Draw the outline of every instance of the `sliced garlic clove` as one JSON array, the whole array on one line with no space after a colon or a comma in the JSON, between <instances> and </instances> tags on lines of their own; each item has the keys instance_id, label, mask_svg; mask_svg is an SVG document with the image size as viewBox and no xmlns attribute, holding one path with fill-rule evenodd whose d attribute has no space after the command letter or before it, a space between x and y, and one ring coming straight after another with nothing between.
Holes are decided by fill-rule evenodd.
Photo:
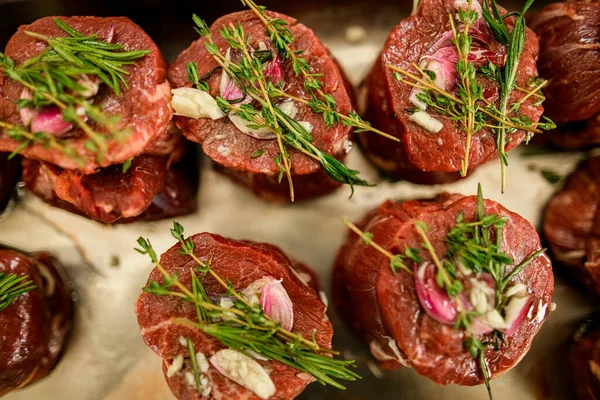
<instances>
[{"instance_id":1,"label":"sliced garlic clove","mask_svg":"<svg viewBox=\"0 0 600 400\"><path fill-rule=\"evenodd\" d=\"M439 133L443 127L443 123L433 117L424 111L418 111L410 116L410 120L414 122L422 127L428 131L434 133Z\"/></svg>"},{"instance_id":2,"label":"sliced garlic clove","mask_svg":"<svg viewBox=\"0 0 600 400\"><path fill-rule=\"evenodd\" d=\"M250 126L255 125L255 122L245 120L234 113L229 115L230 120L236 127L240 131L245 134L260 140L268 140L276 138L276 134L269 129L265 127L257 129L250 128Z\"/></svg>"},{"instance_id":3,"label":"sliced garlic clove","mask_svg":"<svg viewBox=\"0 0 600 400\"><path fill-rule=\"evenodd\" d=\"M172 96L171 104L175 112L175 115L183 116L195 119L202 118L209 118L216 120L224 117L225 115L219 107L215 99L206 92L193 88L178 88L176 89L172 89Z\"/></svg>"},{"instance_id":4,"label":"sliced garlic clove","mask_svg":"<svg viewBox=\"0 0 600 400\"><path fill-rule=\"evenodd\" d=\"M283 329L289 331L293 328L294 317L293 304L287 292L279 280L269 276L269 281L262 289L260 300L261 306L266 315L279 322Z\"/></svg>"},{"instance_id":5,"label":"sliced garlic clove","mask_svg":"<svg viewBox=\"0 0 600 400\"><path fill-rule=\"evenodd\" d=\"M276 388L270 377L261 365L251 358L237 351L230 349L224 349L217 352L210 358L210 362L221 374L242 386L248 389L263 399L267 399L275 394Z\"/></svg>"},{"instance_id":6,"label":"sliced garlic clove","mask_svg":"<svg viewBox=\"0 0 600 400\"><path fill-rule=\"evenodd\" d=\"M236 100L238 101L244 97L242 89L230 75L224 70L221 72L220 87L220 94L225 100L232 101ZM231 48L228 48L225 54L225 58L229 61L231 61ZM242 102L247 104L247 101ZM251 101L251 99L247 98L248 99Z\"/></svg>"}]
</instances>

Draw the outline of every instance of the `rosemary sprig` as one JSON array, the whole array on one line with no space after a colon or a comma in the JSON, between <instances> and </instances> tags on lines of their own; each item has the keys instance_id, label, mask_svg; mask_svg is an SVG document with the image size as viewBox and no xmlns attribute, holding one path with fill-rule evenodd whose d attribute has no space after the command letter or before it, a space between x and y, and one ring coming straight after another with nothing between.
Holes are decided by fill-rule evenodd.
<instances>
[{"instance_id":1,"label":"rosemary sprig","mask_svg":"<svg viewBox=\"0 0 600 400\"><path fill-rule=\"evenodd\" d=\"M321 383L330 385L340 389L346 388L335 380L355 380L361 377L348 368L355 366L355 362L350 360L338 360L327 356L339 353L320 346L314 339L310 340L297 333L285 330L275 321L266 315L259 304L250 304L244 298L232 285L214 271L209 262L201 261L194 253L194 241L190 238L185 238L183 227L175 221L170 233L178 240L181 247L180 253L189 256L196 265L196 269L191 269L192 291L180 282L178 276L170 274L161 264L149 240L139 237L138 242L141 248L135 248L139 253L148 255L157 269L161 272L164 278L162 284L152 280L143 290L154 295L175 297L195 305L198 323L175 318L174 322L198 329L232 349L243 352L253 351L270 360L276 360L295 369L311 374ZM224 308L212 301L205 290L202 279L198 277L197 272L203 276L209 275L221 285L226 296L235 298L234 307Z\"/></svg>"},{"instance_id":2,"label":"rosemary sprig","mask_svg":"<svg viewBox=\"0 0 600 400\"><path fill-rule=\"evenodd\" d=\"M36 288L31 279L26 275L19 277L13 273L7 274L3 272L0 272L0 312L7 308L18 296Z\"/></svg>"},{"instance_id":3,"label":"rosemary sprig","mask_svg":"<svg viewBox=\"0 0 600 400\"><path fill-rule=\"evenodd\" d=\"M280 152L274 161L280 169L280 181L284 174L287 175L291 198L294 202L294 194L291 170L291 159L287 148L292 148L318 161L327 174L334 180L351 186L352 194L354 190L354 185L369 186L367 182L358 177L359 172L348 168L334 157L318 149L313 143L313 137L303 126L280 110L275 104L275 99L282 97L292 98L265 78L262 68L262 60L251 55L248 49L251 37L243 30L242 24L225 26L219 32L231 48L239 50L243 56L238 65L230 61L222 54L212 38L208 25L195 14L193 18L196 31L207 40L205 44L208 51L220 67L239 84L245 94L251 97L259 109L251 104L236 105L233 101L229 101L217 96L217 102L222 110L227 113L234 112L241 118L252 123L249 127L255 129L266 127L275 133L277 139ZM187 65L188 79L193 82L199 82L197 68L191 63Z\"/></svg>"},{"instance_id":4,"label":"rosemary sprig","mask_svg":"<svg viewBox=\"0 0 600 400\"><path fill-rule=\"evenodd\" d=\"M89 103L85 98L89 88L80 83L83 77L96 77L112 89L118 96L121 92L121 86L127 87L126 76L130 74L123 68L151 52L145 50L125 51L122 45L109 43L99 40L97 35L85 36L58 18L54 18L54 23L70 37L52 38L35 32L25 31L25 34L47 43L48 47L39 54L17 66L13 60L0 52L0 71L6 76L31 91L31 99L21 99L17 101L19 108L30 107L36 109L54 104L61 110L64 120L73 123L90 138L86 143L86 149L94 154L99 163L108 147L108 140L123 140L127 133L116 128L117 117L108 117L97 107ZM25 147L32 143L48 142L53 144L53 148L64 150L64 154L71 158L81 157L65 146L57 146L58 141L50 134L41 132L27 134L24 128L18 131L12 130L11 138L26 143ZM98 134L79 113L77 109L83 109L87 117L108 130L108 135Z\"/></svg>"},{"instance_id":5,"label":"rosemary sprig","mask_svg":"<svg viewBox=\"0 0 600 400\"><path fill-rule=\"evenodd\" d=\"M494 18L489 12L489 7L486 7L487 13L484 9L484 17L486 21L494 19L493 25L503 27L499 29L491 28L494 34L498 33L497 40L502 41L508 40L508 51L503 76L499 74L497 75L500 86L500 91L499 110L500 114L506 114L507 111L509 98L516 85L517 70L522 52L523 52L526 35L525 14L534 1L528 0L521 12L516 14L513 30L506 38L508 30L503 18L499 14L495 0L492 0L492 6L494 10ZM507 131L506 127L500 127L497 137L497 146L499 153L502 172L502 182L501 187L503 192L505 185L505 168L508 164L508 160L505 151L506 135Z\"/></svg>"},{"instance_id":6,"label":"rosemary sprig","mask_svg":"<svg viewBox=\"0 0 600 400\"><path fill-rule=\"evenodd\" d=\"M344 217L342 220L345 224L363 240L365 244L372 247L389 259L391 271L395 275L400 269L412 275L414 271L404 263L405 260L410 260L417 263L421 263L421 260L419 256L420 250L412 248L405 248L405 254L393 254L378 244L373 239L373 234L369 232L364 232L354 224Z\"/></svg>"},{"instance_id":7,"label":"rosemary sprig","mask_svg":"<svg viewBox=\"0 0 600 400\"><path fill-rule=\"evenodd\" d=\"M460 80L458 92L460 97L465 105L466 123L465 129L466 133L466 139L465 154L462 164L461 176L466 176L469 164L469 157L472 135L476 132L475 119L475 103L482 98L482 86L476 82L476 70L474 64L468 61L468 57L471 51L471 45L472 39L469 33L469 28L478 20L478 13L470 8L470 0L468 10L460 8L458 14L458 21L463 25L463 30L457 30L454 23L454 19L450 16L450 22L453 34L455 44L459 58L457 62L456 67Z\"/></svg>"}]
</instances>

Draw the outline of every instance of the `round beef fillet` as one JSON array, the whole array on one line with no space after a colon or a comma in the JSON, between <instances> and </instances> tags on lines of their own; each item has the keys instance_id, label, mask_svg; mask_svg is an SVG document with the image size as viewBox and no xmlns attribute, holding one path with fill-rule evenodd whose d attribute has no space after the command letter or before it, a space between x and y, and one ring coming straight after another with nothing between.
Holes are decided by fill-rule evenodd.
<instances>
[{"instance_id":1,"label":"round beef fillet","mask_svg":"<svg viewBox=\"0 0 600 400\"><path fill-rule=\"evenodd\" d=\"M93 175L83 175L80 171L64 169L48 163L27 159L23 159L23 180L27 188L47 203L61 207L65 203L67 209L105 223L112 223L121 218L128 218L137 217L149 207L155 196L162 188L165 182L168 161L165 157L142 155L134 158L128 170L124 174L122 165L115 165L102 169Z\"/></svg>"},{"instance_id":2,"label":"round beef fillet","mask_svg":"<svg viewBox=\"0 0 600 400\"><path fill-rule=\"evenodd\" d=\"M48 375L57 362L65 344L71 326L72 308L70 293L57 260L48 253L39 253L29 257L14 251L0 249L0 271L6 274L27 275L34 283L35 289L19 296L6 308L0 312L0 397L16 389L21 388Z\"/></svg>"},{"instance_id":3,"label":"round beef fillet","mask_svg":"<svg viewBox=\"0 0 600 400\"><path fill-rule=\"evenodd\" d=\"M477 362L464 347L465 331L436 322L422 308L416 294L413 276L403 271L393 274L389 265L389 259L362 241L357 235L350 233L337 258L334 275L335 304L342 302L343 315L355 325L362 325L364 338L368 339L372 354L383 362L385 367L391 367L395 361L414 368L419 373L440 384L478 385L484 382ZM439 258L446 256L447 248L444 241L449 231L454 228L457 215L462 212L466 221L475 220L477 200L474 196L465 197L443 194L432 200L395 202L388 201L361 221L360 228L373 234L373 240L393 254L403 253L406 247L420 249L422 240L414 226L416 220L425 222L429 228L428 236ZM553 277L550 260L544 255L536 259L513 279L512 283L524 283L532 297L531 313L512 336L508 337L499 352L489 347L484 351L486 362L494 378L515 366L527 352L534 337L547 315L553 291ZM534 227L520 216L507 210L496 202L485 200L485 213L509 217L503 235L503 250L514 259L515 266L542 247ZM423 251L419 254L424 261L431 261L430 253ZM492 338L490 333L478 338L484 342ZM507 274L513 267L507 265Z\"/></svg>"},{"instance_id":4,"label":"round beef fillet","mask_svg":"<svg viewBox=\"0 0 600 400\"><path fill-rule=\"evenodd\" d=\"M413 87L394 78L392 70L386 67L390 64L400 67L414 74L420 75L413 64L418 64L424 56L430 55L432 47L446 33L450 30L449 15L455 15L454 0L423 0L416 14L405 19L390 32L382 52L368 77L369 95L368 116L376 127L399 138L401 143L384 142L374 135L361 136L361 144L367 155L378 168L395 177L422 182L428 182L427 176L413 176L415 170L445 173L460 172L465 153L466 133L457 123L444 116L430 111L434 117L444 124L440 132L434 134L409 119L411 115L407 110L415 109L409 98ZM470 169L487 161L497 158L496 135L490 128L484 128L473 134L469 156ZM526 88L530 79L537 77L536 60L539 51L537 39L532 31L527 29L523 52L518 66L517 85ZM542 106L535 106L532 99L527 99L522 106L519 112L533 121L538 121L543 111ZM506 151L517 146L526 139L527 134L521 130L507 135ZM483 77L478 77L478 81L482 86L485 94L489 93L491 97L498 89L497 83ZM507 48L498 44L491 34L488 50L506 56ZM434 176L429 182L447 182L457 177L451 174ZM509 104L518 101L525 95L514 89L509 99ZM509 18L506 22L511 30L513 21Z\"/></svg>"},{"instance_id":5,"label":"round beef fillet","mask_svg":"<svg viewBox=\"0 0 600 400\"><path fill-rule=\"evenodd\" d=\"M579 400L597 400L600 396L600 315L594 314L589 320L582 324L575 334L569 349L569 359L573 381L573 386Z\"/></svg>"},{"instance_id":6,"label":"round beef fillet","mask_svg":"<svg viewBox=\"0 0 600 400\"><path fill-rule=\"evenodd\" d=\"M260 140L243 133L239 130L226 117L215 121L208 118L194 119L176 116L175 121L186 137L195 142L201 143L204 151L213 161L225 168L232 169L234 173L264 175L268 178L278 176L279 168L274 161L279 154L279 148L276 139ZM293 49L304 51L300 56L307 60L311 73L322 74L323 92L332 95L336 101L338 111L346 115L353 111L351 90L337 64L329 52L311 30L290 17L280 14L268 12L271 17L280 18L287 22L294 37ZM307 105L296 103L298 110L296 121L308 121L313 127L312 135L314 139L313 144L319 149L341 160L345 156L351 135L351 128L341 123L332 128L327 128L321 114L313 113ZM173 87L188 87L192 85L187 79L186 63L193 62L197 63L200 77L209 72L217 65L205 47L206 39L200 38L180 54L176 61L169 68L169 78ZM243 11L226 15L216 21L211 27L212 38L224 54L229 46L218 32L224 25L241 23L246 32L251 36L250 45L258 49L258 43L268 41L264 26L252 11ZM290 150L293 177L313 179L316 185L322 184L328 191L340 185L318 173L322 169L318 162L294 150ZM310 99L310 95L304 92L303 77L296 77L290 62L284 60L285 90L294 96ZM245 184L251 185L254 192L270 191L272 184L259 177L245 180ZM211 96L218 96L221 72L217 71L208 80ZM252 156L258 151L263 152L261 157ZM299 187L298 197L303 197ZM282 185L287 186L284 178Z\"/></svg>"},{"instance_id":7,"label":"round beef fillet","mask_svg":"<svg viewBox=\"0 0 600 400\"><path fill-rule=\"evenodd\" d=\"M5 210L14 193L16 185L19 179L20 171L20 161L18 157L17 158L9 159L9 153L0 153L0 214Z\"/></svg>"},{"instance_id":8,"label":"round beef fillet","mask_svg":"<svg viewBox=\"0 0 600 400\"><path fill-rule=\"evenodd\" d=\"M538 65L541 76L550 81L543 91L547 98L544 104L548 116L559 124L575 121L583 121L593 117L600 112L600 2L595 1L558 2L547 6L532 20L532 27L538 36L540 43L540 52Z\"/></svg>"},{"instance_id":9,"label":"round beef fillet","mask_svg":"<svg viewBox=\"0 0 600 400\"><path fill-rule=\"evenodd\" d=\"M97 168L119 163L142 153L149 144L165 131L172 116L170 105L170 87L166 79L166 64L159 49L149 36L137 25L126 17L59 17L60 19L85 35L97 35L102 40L107 40L114 28L112 43L124 45L126 50L151 50L150 54L123 68L130 74L126 76L128 88L123 87L119 97L103 83L100 87L100 91L92 100L109 116L120 116L117 126L128 131L127 139L123 141L111 140L107 151L99 163L94 154L84 147L88 137L79 129L70 130L67 141L85 161L83 167L76 161L57 150L48 148L41 144L33 144L20 151L24 156L38 160L49 162L66 169L80 169L87 174L94 173ZM17 65L35 56L46 47L44 43L25 34L26 30L52 37L63 37L67 34L55 25L51 17L45 17L29 25L21 26L18 31L7 43L5 54L13 59ZM0 120L18 126L23 126L16 102L20 97L24 87L5 77L0 80ZM0 133L0 151L14 151L22 144ZM91 124L98 132L105 132L102 128Z\"/></svg>"},{"instance_id":10,"label":"round beef fillet","mask_svg":"<svg viewBox=\"0 0 600 400\"><path fill-rule=\"evenodd\" d=\"M594 157L583 162L578 168L567 180L565 184L551 199L545 211L544 230L545 237L556 260L589 288L599 294L600 292L600 157Z\"/></svg>"},{"instance_id":11,"label":"round beef fillet","mask_svg":"<svg viewBox=\"0 0 600 400\"><path fill-rule=\"evenodd\" d=\"M553 147L569 150L573 150L588 149L600 146L600 113L584 121L576 121L562 124L555 129L545 133L541 136L547 144Z\"/></svg>"},{"instance_id":12,"label":"round beef fillet","mask_svg":"<svg viewBox=\"0 0 600 400\"><path fill-rule=\"evenodd\" d=\"M330 348L333 331L325 312L325 306L312 286L307 285L300 277L309 271L308 267L290 258L275 246L245 241L236 241L212 234L202 233L191 237L195 246L194 253L203 262L211 261L211 266L218 275L231 282L237 291L241 291L257 280L269 276L280 279L293 304L294 316L293 331L301 333L305 337L312 337L312 332L316 329L316 341L321 347ZM181 337L192 340L196 351L202 353L208 358L224 347L221 342L196 329L174 323L171 318L180 318L197 322L196 312L194 307L175 298L142 293L136 305L136 311L142 335L147 345L163 358L163 371L167 371L176 356L182 354L186 357L182 369L166 380L177 399L260 399L254 393L223 376L211 364L206 374L211 390L209 395L203 396L197 392L195 386L190 386L185 377L186 372L192 371L187 348L180 341ZM315 378L275 361L257 361L267 370L276 388L272 399L293 399ZM161 264L171 274L177 274L184 285L191 289L191 279L189 269L195 265L191 257L180 254L181 246L177 244L161 256ZM216 297L224 295L224 289L208 275L203 282L209 296ZM160 283L164 280L161 272L154 268L149 278Z\"/></svg>"}]
</instances>

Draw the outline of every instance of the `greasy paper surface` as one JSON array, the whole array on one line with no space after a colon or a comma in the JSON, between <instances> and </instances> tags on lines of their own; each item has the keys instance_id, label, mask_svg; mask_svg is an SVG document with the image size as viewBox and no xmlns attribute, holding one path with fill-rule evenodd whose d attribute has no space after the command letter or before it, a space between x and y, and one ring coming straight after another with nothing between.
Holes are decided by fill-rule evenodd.
<instances>
[{"instance_id":1,"label":"greasy paper surface","mask_svg":"<svg viewBox=\"0 0 600 400\"><path fill-rule=\"evenodd\" d=\"M0 243L28 250L49 250L61 259L74 286L76 302L75 328L63 358L51 376L32 386L7 396L7 400L90 400L103 399L160 400L173 398L161 373L161 359L145 346L140 335L133 307L152 267L147 258L133 251L138 235L150 238L157 252L161 253L175 243L169 232L172 221L105 226L48 206L29 194L25 199L0 225ZM273 205L262 201L215 172L205 162L199 199L199 209L196 214L178 219L189 234L207 231L241 239L270 242L313 267L320 274L322 286L329 292L330 272L336 252L347 230L341 221L343 215L355 220L387 199L405 199L431 196L443 190L475 195L478 181L482 183L485 197L495 200L531 221L539 228L543 209L556 187L550 184L532 167L550 169L564 176L582 156L578 154L556 154L531 157L521 156L523 146L509 154L506 192L500 194L500 161L493 161L477 169L468 179L449 185L427 187L405 183L380 182L376 188L357 188L353 198L348 200L349 188L344 188L331 195L316 200L284 206ZM519 366L491 383L498 399L568 398L570 394L565 346L576 325L593 309L594 298L565 283L557 276L554 300L558 305L535 339L531 350ZM312 384L301 397L305 399L371 399L375 390L379 399L427 399L438 398L464 400L487 398L485 387L438 386L407 368L393 372L381 372L375 368L365 349L334 315L335 346L344 356L358 359L363 380L348 384L345 392ZM314 28L337 57L355 85L360 83L380 49L389 30L406 11L382 9L370 16L369 24L364 23L364 11L327 9L299 15L301 21ZM366 162L358 149L354 149L347 161L349 167L360 170L369 182L379 182L378 174ZM346 42L343 30L353 24L363 24L368 32L367 40L357 44Z\"/></svg>"}]
</instances>

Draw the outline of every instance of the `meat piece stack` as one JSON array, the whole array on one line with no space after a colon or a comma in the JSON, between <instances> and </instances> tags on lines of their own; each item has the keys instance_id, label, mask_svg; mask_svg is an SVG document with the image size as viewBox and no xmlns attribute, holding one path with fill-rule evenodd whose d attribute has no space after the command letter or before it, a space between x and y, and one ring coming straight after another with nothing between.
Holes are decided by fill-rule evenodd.
<instances>
[{"instance_id":1,"label":"meat piece stack","mask_svg":"<svg viewBox=\"0 0 600 400\"><path fill-rule=\"evenodd\" d=\"M48 375L57 362L61 354L71 327L72 310L71 293L62 274L61 268L54 257L47 253L39 253L29 257L11 250L0 250L0 277L12 274L33 282L34 289L20 295L5 308L0 311L0 397L12 391L32 383Z\"/></svg>"},{"instance_id":2,"label":"meat piece stack","mask_svg":"<svg viewBox=\"0 0 600 400\"><path fill-rule=\"evenodd\" d=\"M467 140L464 125L450 115L436 111L435 107L426 104L417 97L423 93L407 82L415 83L406 75L400 74L392 67L398 67L417 77L424 79L420 71L429 70L435 75L434 86L457 97L459 78L456 71L457 55L449 18L454 18L460 8L465 9L468 3L454 0L421 0L413 15L401 21L390 33L380 55L367 78L368 98L366 117L374 126L400 139L400 143L394 143L378 135L360 135L358 140L365 154L378 169L391 177L424 184L446 183L459 179L466 152ZM474 64L477 71L490 63L497 68L504 67L508 48L497 41L482 15L481 1L473 0L472 7L479 15L479 19L471 28L472 44L469 62ZM470 170L485 162L498 157L497 132L485 126L474 133L470 141L468 164ZM524 88L529 86L529 81L537 77L536 61L539 49L535 34L526 28L526 35L517 73L517 85ZM498 102L499 86L497 81L489 79L478 73L476 79L483 89L483 98L490 103ZM521 106L519 113L533 122L538 122L544 109L529 97ZM527 133L522 129L509 134L505 147L506 151L516 147L527 139ZM512 90L509 105L524 97L518 90ZM507 18L507 26L512 30L513 18Z\"/></svg>"},{"instance_id":3,"label":"meat piece stack","mask_svg":"<svg viewBox=\"0 0 600 400\"><path fill-rule=\"evenodd\" d=\"M554 196L550 201L545 212L544 234L557 261L568 271L596 293L600 293L600 157L594 157L584 161L578 168L567 180L565 184Z\"/></svg>"},{"instance_id":4,"label":"meat piece stack","mask_svg":"<svg viewBox=\"0 0 600 400\"><path fill-rule=\"evenodd\" d=\"M542 77L550 81L544 92L548 99L544 104L548 114L557 124L558 128L548 133L545 137L549 143L557 147L567 149L583 149L600 145L600 93L598 89L600 81L600 1L573 1L550 4L532 19L532 27L540 39L540 55L538 65Z\"/></svg>"},{"instance_id":5,"label":"meat piece stack","mask_svg":"<svg viewBox=\"0 0 600 400\"><path fill-rule=\"evenodd\" d=\"M269 129L253 129L239 117L220 115L215 119L176 114L174 121L188 139L201 144L205 154L212 159L219 170L236 182L248 187L253 193L269 201L280 202L290 202L290 191L285 179L280 180L281 160L277 161L280 150L276 136ZM334 98L339 112L347 115L353 110L351 87L330 53L310 29L288 16L267 11L268 18L278 18L285 22L294 38L292 50L302 50L300 57L307 61L311 74L322 74L322 92ZM310 129L314 146L342 161L350 149L352 128L341 123L328 128L321 114L312 111L308 105L294 100L282 98L280 105L292 119L301 122ZM187 88L192 86L187 73L187 64L193 62L197 65L199 77L207 76L208 92L213 97L219 96L236 101L243 95L241 90L234 100L228 97L224 84L228 74L220 69L214 70L219 66L205 46L207 38L200 38L180 54L176 61L170 66L168 74L171 84L176 88ZM279 56L274 49L266 32L266 27L253 11L243 11L226 15L215 21L210 28L212 38L222 54L234 57L232 49L219 32L223 27L240 24L250 38L249 49L255 54L259 51L268 52L279 61ZM295 150L290 150L291 173L296 199L304 199L325 194L339 187L339 183L331 179L317 161ZM284 90L292 95L310 101L311 96L304 87L305 79L296 73L290 60L284 60L277 72L277 80L282 79ZM252 102L252 98L245 96L241 104Z\"/></svg>"},{"instance_id":6,"label":"meat piece stack","mask_svg":"<svg viewBox=\"0 0 600 400\"><path fill-rule=\"evenodd\" d=\"M163 372L174 395L179 399L292 399L301 393L315 378L280 362L267 359L254 352L238 352L230 349L223 342L203 331L200 326L214 326L221 318L213 319L213 325L197 325L201 320L196 308L179 297L160 296L147 291L140 296L136 305L136 312L142 335L147 345L163 358ZM267 314L277 319L286 330L300 334L305 338L313 338L319 346L330 350L333 331L325 311L326 307L319 296L316 275L305 265L289 257L278 248L272 245L247 241L238 241L203 232L189 238L193 243L193 254L199 262L209 264L213 272L230 285L250 304L260 304ZM178 276L179 282L189 290L193 290L190 258L178 243L160 257L160 264L166 273ZM209 274L201 283L212 303L220 307L231 308L237 299ZM156 267L150 275L147 288L152 288L152 282L165 284L164 273ZM271 301L286 303L285 311L279 307L275 315L269 307ZM189 355L190 341L196 353ZM195 368L200 373L194 378Z\"/></svg>"},{"instance_id":7,"label":"meat piece stack","mask_svg":"<svg viewBox=\"0 0 600 400\"><path fill-rule=\"evenodd\" d=\"M59 19L82 35L96 35L106 49L115 44L124 46L123 51L144 50L149 53L123 66L125 80L119 93L95 77L83 75L80 81L90 85L91 96L85 101L99 108L124 137L106 139L107 149L99 156L96 146L90 143L90 135L77 124L68 124L52 105L35 109L18 107L17 101L31 98L33 92L8 75L0 81L0 121L36 133L53 136L55 140L70 150L70 154L55 147L36 142L24 143L11 137L5 130L0 135L0 151L17 152L23 154L23 179L28 189L51 204L105 223L126 222L138 219L151 219L193 212L197 178L195 171L180 177L182 166L178 166L186 151L183 137L174 125L169 125L172 115L170 104L170 86L166 80L166 65L159 49L149 36L128 18L60 17ZM13 60L17 67L48 50L44 41L30 32L49 38L61 38L68 35L53 18L47 17L23 27L8 41L5 54ZM88 121L90 127L103 134L105 126L98 126L97 121ZM94 56L87 54L78 54L82 58ZM56 129L57 124L64 127L60 130ZM53 119L47 117L54 112Z\"/></svg>"},{"instance_id":8,"label":"meat piece stack","mask_svg":"<svg viewBox=\"0 0 600 400\"><path fill-rule=\"evenodd\" d=\"M388 201L365 216L356 227L365 233L360 236L350 231L337 257L333 275L333 292L335 304L349 325L355 329L369 346L372 354L384 368L410 367L439 384L477 385L483 383L487 372L490 378L495 378L515 366L529 350L532 341L549 312L554 285L550 259L541 252L541 244L535 229L528 221L493 201L483 199L480 206L475 196L441 194L432 200ZM479 210L488 218L504 222L500 237L496 237L496 228L488 226L479 231L479 237L489 236L492 243L499 241L505 264L496 269L496 277L478 265L473 246L457 251L456 242L472 240L473 236L455 233L464 224L482 220ZM451 297L442 287L449 278L457 295ZM511 275L512 270L531 258L532 254L537 255L518 273ZM472 312L472 318L460 322L459 314ZM484 345L474 351L471 345L476 340ZM481 350L486 366L483 372L479 355ZM395 264L390 262L390 255L397 256ZM503 339L499 345L494 338L499 335ZM431 251L424 247L427 242L431 244ZM450 254L451 242L456 253ZM404 269L397 268L403 262Z\"/></svg>"}]
</instances>

